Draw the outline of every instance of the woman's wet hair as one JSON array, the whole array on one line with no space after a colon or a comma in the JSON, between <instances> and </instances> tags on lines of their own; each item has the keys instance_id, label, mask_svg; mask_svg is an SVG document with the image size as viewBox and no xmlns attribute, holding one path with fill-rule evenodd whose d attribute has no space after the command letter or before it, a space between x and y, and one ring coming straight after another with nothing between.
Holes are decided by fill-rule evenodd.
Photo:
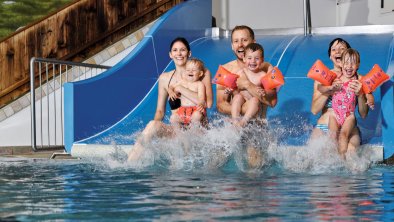
<instances>
[{"instance_id":1,"label":"woman's wet hair","mask_svg":"<svg viewBox=\"0 0 394 222\"><path fill-rule=\"evenodd\" d=\"M186 47L188 51L190 51L190 47L189 43L185 38L181 37L178 37L176 38L171 42L170 47L170 53L171 51L173 46L176 42L180 42L184 44Z\"/></svg>"},{"instance_id":2,"label":"woman's wet hair","mask_svg":"<svg viewBox=\"0 0 394 222\"><path fill-rule=\"evenodd\" d=\"M331 48L334 44L334 43L338 41L338 43L344 44L347 48L347 49L351 48L350 44L345 40L341 38L336 38L332 40L329 44L328 53L328 55L330 58Z\"/></svg>"}]
</instances>

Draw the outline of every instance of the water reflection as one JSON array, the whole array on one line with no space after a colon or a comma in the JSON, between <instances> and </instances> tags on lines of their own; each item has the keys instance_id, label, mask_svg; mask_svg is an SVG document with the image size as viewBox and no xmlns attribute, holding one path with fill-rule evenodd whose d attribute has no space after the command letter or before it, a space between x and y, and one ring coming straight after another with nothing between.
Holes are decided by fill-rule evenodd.
<instances>
[{"instance_id":1,"label":"water reflection","mask_svg":"<svg viewBox=\"0 0 394 222\"><path fill-rule=\"evenodd\" d=\"M310 183L311 195L309 200L314 206L316 215L316 219L329 221L347 219L354 220L358 220L360 219L377 221L382 212L374 201L375 198L385 191L379 186L380 180L376 176L377 181L372 181L360 175L356 177L349 175L337 175L324 178L320 177L311 178Z\"/></svg>"},{"instance_id":2,"label":"water reflection","mask_svg":"<svg viewBox=\"0 0 394 222\"><path fill-rule=\"evenodd\" d=\"M369 170L355 174L344 171L318 174L305 172L298 173L290 171L278 165L274 165L259 172L247 173L221 170L189 171L162 169L136 170L125 165L110 166L111 162L53 161L42 161L1 159L0 170L0 218L13 218L17 220L103 220L115 218L119 220L163 220L167 221L180 220L280 220L300 221L365 220L382 221L393 220L394 169L387 166L374 166Z\"/></svg>"}]
</instances>

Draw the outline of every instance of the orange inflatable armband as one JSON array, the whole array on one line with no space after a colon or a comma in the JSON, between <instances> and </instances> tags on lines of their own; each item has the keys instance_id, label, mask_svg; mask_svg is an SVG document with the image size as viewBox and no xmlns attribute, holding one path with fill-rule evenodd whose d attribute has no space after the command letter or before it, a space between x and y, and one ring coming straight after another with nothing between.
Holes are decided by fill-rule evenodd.
<instances>
[{"instance_id":1,"label":"orange inflatable armband","mask_svg":"<svg viewBox=\"0 0 394 222\"><path fill-rule=\"evenodd\" d=\"M321 83L326 86L327 86L331 85L333 81L336 77L336 74L328 69L320 60L317 60L313 65L309 71L307 75L308 77L317 81Z\"/></svg>"},{"instance_id":2,"label":"orange inflatable armband","mask_svg":"<svg viewBox=\"0 0 394 222\"><path fill-rule=\"evenodd\" d=\"M380 67L379 65L375 64L371 70L364 76L360 80L362 84L362 89L365 94L368 94L376 90L377 86L378 87L390 78Z\"/></svg>"},{"instance_id":3,"label":"orange inflatable armband","mask_svg":"<svg viewBox=\"0 0 394 222\"><path fill-rule=\"evenodd\" d=\"M261 83L264 89L269 90L271 90L280 86L284 84L284 78L280 70L275 66L271 71L261 78Z\"/></svg>"},{"instance_id":4,"label":"orange inflatable armband","mask_svg":"<svg viewBox=\"0 0 394 222\"><path fill-rule=\"evenodd\" d=\"M213 84L218 84L224 86L228 88L235 89L237 88L236 81L239 76L230 72L222 66L220 65L212 81Z\"/></svg>"}]
</instances>

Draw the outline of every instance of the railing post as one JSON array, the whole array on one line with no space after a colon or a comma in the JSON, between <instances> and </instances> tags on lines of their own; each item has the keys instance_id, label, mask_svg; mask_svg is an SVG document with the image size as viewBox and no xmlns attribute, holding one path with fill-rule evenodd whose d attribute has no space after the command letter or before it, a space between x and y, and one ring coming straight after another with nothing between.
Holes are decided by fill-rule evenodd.
<instances>
[{"instance_id":1,"label":"railing post","mask_svg":"<svg viewBox=\"0 0 394 222\"><path fill-rule=\"evenodd\" d=\"M311 33L312 26L311 19L310 1L311 0L303 0L303 4L304 8L303 13L304 11L304 36L310 35Z\"/></svg>"},{"instance_id":2,"label":"railing post","mask_svg":"<svg viewBox=\"0 0 394 222\"><path fill-rule=\"evenodd\" d=\"M75 77L79 80L87 79L86 71L88 67L90 69L95 69L97 75L97 69L104 70L111 68L110 66L97 65L95 64L79 63L68 61L64 61L47 58L39 58L33 57L30 61L30 71L31 113L31 145L33 150L37 152L37 135L41 135L41 148L44 148L44 134L46 133L47 134L45 139L48 141L48 148L60 146L57 142L57 129L59 125L57 122L60 118L60 131L62 140L61 142L62 146L64 145L63 140L63 98L62 87L65 82L74 81L74 79L70 80L68 74L69 71L68 66L72 67L72 70L82 70L82 74L78 73ZM40 99L40 104L39 111L36 110L36 104L35 100L36 94L35 85L36 72L38 73L39 87L41 95L39 95ZM44 99L43 92L43 82L46 84L45 89L46 104L45 106L46 110L44 112L44 109L42 100ZM44 127L45 119L43 122L43 113L46 112L46 132L44 133ZM56 78L59 77L60 83L60 87L56 88ZM54 134L54 139L51 140L51 127L53 128ZM41 67L41 63L45 63L45 69L42 73ZM40 116L40 122L37 123L37 111ZM56 97L57 90L60 90L60 97ZM52 63L52 77L50 73L50 66ZM53 105L53 111L52 113L49 106ZM60 111L59 111L56 104L60 104ZM51 84L53 85L53 91L50 90ZM62 72L62 66L64 66L65 72ZM38 70L35 69L36 64L38 64ZM66 77L64 81L62 80L64 74ZM50 97L52 93L53 99L53 103ZM41 78L42 75L46 75L44 79ZM37 132L37 127L41 130ZM58 71L55 67L59 67Z\"/></svg>"},{"instance_id":3,"label":"railing post","mask_svg":"<svg viewBox=\"0 0 394 222\"><path fill-rule=\"evenodd\" d=\"M31 145L33 150L36 151L36 117L35 96L35 82L34 73L35 73L34 69L35 57L32 57L30 61L30 86L31 106Z\"/></svg>"}]
</instances>

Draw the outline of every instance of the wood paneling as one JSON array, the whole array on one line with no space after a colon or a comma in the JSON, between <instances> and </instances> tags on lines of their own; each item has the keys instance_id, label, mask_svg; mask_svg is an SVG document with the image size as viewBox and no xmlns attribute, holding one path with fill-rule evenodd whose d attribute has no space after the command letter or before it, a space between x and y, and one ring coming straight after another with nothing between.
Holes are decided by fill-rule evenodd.
<instances>
[{"instance_id":1,"label":"wood paneling","mask_svg":"<svg viewBox=\"0 0 394 222\"><path fill-rule=\"evenodd\" d=\"M29 65L31 57L54 58L64 60L70 60L79 62L84 60L147 24L160 16L175 5L184 0L82 0L74 2L67 7L39 21L20 30L0 43L0 108L29 91Z\"/></svg>"}]
</instances>

